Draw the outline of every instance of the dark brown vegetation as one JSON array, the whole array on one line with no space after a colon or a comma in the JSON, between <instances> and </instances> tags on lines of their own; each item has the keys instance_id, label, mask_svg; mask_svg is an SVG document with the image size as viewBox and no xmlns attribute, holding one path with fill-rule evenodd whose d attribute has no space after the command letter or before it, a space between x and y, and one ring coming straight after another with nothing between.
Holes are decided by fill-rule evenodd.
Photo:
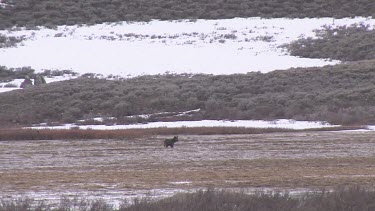
<instances>
[{"instance_id":1,"label":"dark brown vegetation","mask_svg":"<svg viewBox=\"0 0 375 211\"><path fill-rule=\"evenodd\" d=\"M258 211L307 211L305 210L314 211L330 210L333 211L359 211L375 209L375 193L359 187L350 187L337 189L333 192L322 191L311 194L304 194L299 197L293 197L286 193L278 193L274 194L260 193L254 195L250 195L239 193L235 193L227 191L217 191L208 189L203 191L198 191L191 194L179 194L173 197L154 202L141 201L135 205L119 210L140 211L157 211L170 210L193 211L197 210L214 211L221 211L234 210L243 211L247 210Z\"/></svg>"},{"instance_id":2,"label":"dark brown vegetation","mask_svg":"<svg viewBox=\"0 0 375 211\"><path fill-rule=\"evenodd\" d=\"M104 200L75 199L62 198L60 203L54 207L42 202L36 202L30 198L20 199L11 201L9 200L3 200L0 204L0 211L35 211L39 210L52 211L78 210L97 211L110 211L114 210L123 211L199 211L226 211L230 210L237 211L243 211L247 210L258 211L322 211L326 210L335 211L369 211L375 209L375 192L367 190L359 186L343 187L336 188L333 192L325 190L312 193L306 193L299 196L292 196L287 193L269 193L261 192L249 195L247 194L228 191L221 191L212 189L200 190L193 193L181 193L171 197L157 201L145 198L137 198L131 201L124 200L117 209L113 204Z\"/></svg>"},{"instance_id":3,"label":"dark brown vegetation","mask_svg":"<svg viewBox=\"0 0 375 211\"><path fill-rule=\"evenodd\" d=\"M0 48L4 48L15 47L18 43L22 42L24 38L20 37L9 36L5 36L0 34Z\"/></svg>"},{"instance_id":4,"label":"dark brown vegetation","mask_svg":"<svg viewBox=\"0 0 375 211\"><path fill-rule=\"evenodd\" d=\"M334 17L375 16L375 2L367 0L344 0L340 1L334 0L311 0L307 1L295 0L260 0L256 1L238 0L217 0L213 1L199 0L190 1L186 0L176 2L172 0L134 0L130 1L112 0L101 0L89 1L83 0L73 1L47 0L49 1L22 0L3 0L2 2L9 5L2 8L0 6L0 27L2 29L14 26L29 26L42 25L51 27L57 25L92 24L105 22L128 21L147 21L153 19L196 19L200 18L207 19L218 19L240 17L297 17L301 18L308 17Z\"/></svg>"},{"instance_id":5,"label":"dark brown vegetation","mask_svg":"<svg viewBox=\"0 0 375 211\"><path fill-rule=\"evenodd\" d=\"M362 124L375 123L375 60L368 60L333 66L308 68L299 68L282 71L276 71L265 74L258 73L238 74L221 76L201 75L171 75L145 76L119 81L111 81L102 79L84 78L49 84L0 94L0 121L1 125L63 122L74 122L80 119L87 119L98 116L109 117L117 117L117 122L132 123L145 120L125 117L131 115L183 111L201 108L201 110L188 116L180 116L164 117L152 116L146 121L163 121L213 119L271 119L283 118L301 120L325 120L332 123L345 124Z\"/></svg>"},{"instance_id":6,"label":"dark brown vegetation","mask_svg":"<svg viewBox=\"0 0 375 211\"><path fill-rule=\"evenodd\" d=\"M0 82L6 82L11 81L15 79L25 79L26 76L30 76L29 77L33 75L35 70L29 67L17 68L8 68L4 66L0 66Z\"/></svg>"},{"instance_id":7,"label":"dark brown vegetation","mask_svg":"<svg viewBox=\"0 0 375 211\"><path fill-rule=\"evenodd\" d=\"M360 25L344 26L339 27L327 26L321 30L316 31L317 38L308 37L297 40L286 46L293 56L297 56L309 58L327 58L344 61L354 61L375 59L375 30L370 29L370 26L358 24Z\"/></svg>"},{"instance_id":8,"label":"dark brown vegetation","mask_svg":"<svg viewBox=\"0 0 375 211\"><path fill-rule=\"evenodd\" d=\"M11 81L15 79L24 79L28 77L32 79L36 79L38 77L36 76L49 77L62 76L66 74L73 76L77 75L78 74L70 70L46 70L43 72L39 73L35 73L35 70L30 67L14 68L8 68L4 66L0 66L0 82L7 82Z\"/></svg>"}]
</instances>

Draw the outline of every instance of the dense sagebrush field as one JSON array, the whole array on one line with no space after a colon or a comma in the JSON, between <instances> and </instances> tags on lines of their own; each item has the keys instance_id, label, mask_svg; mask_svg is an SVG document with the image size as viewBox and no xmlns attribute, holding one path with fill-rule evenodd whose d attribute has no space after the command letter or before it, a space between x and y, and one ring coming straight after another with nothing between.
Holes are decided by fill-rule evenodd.
<instances>
[{"instance_id":1,"label":"dense sagebrush field","mask_svg":"<svg viewBox=\"0 0 375 211\"><path fill-rule=\"evenodd\" d=\"M255 0L251 1L243 0L215 0L211 1L203 0L193 0L195 1L183 0L178 2L171 0L150 0L146 1L140 0L129 1L113 0L103 0L87 1L83 0L75 1L68 1L50 0L41 2L29 0L27 1L1 0L6 6L0 10L0 28L10 27L15 25L22 26L27 26L44 25L48 26L82 24L92 24L105 22L128 21L147 21L153 19L173 20L180 19L219 19L239 17L265 17L269 18L288 17L293 18L297 17L301 18L308 17L333 17L337 18L346 17L362 16L366 17L375 15L375 5L373 1L365 0L344 0L340 1L334 0L312 0L308 1L294 0L282 1L284 0Z\"/></svg>"},{"instance_id":2,"label":"dense sagebrush field","mask_svg":"<svg viewBox=\"0 0 375 211\"><path fill-rule=\"evenodd\" d=\"M286 119L327 121L338 124L371 124L375 122L375 83L374 61L370 60L320 68L294 69L263 74L259 73L237 74L225 76L195 75L174 75L146 76L128 79L121 81L113 81L101 79L81 78L62 82L58 82L16 91L1 94L0 103L0 123L4 125L15 124L26 124L47 122L74 122L81 119L86 119L99 116L117 117L119 123L131 123L145 121L141 119L130 119L125 116L140 114L152 114L162 112L178 112L196 109L202 109L198 112L189 117L152 117L146 121L221 119L269 119L286 118Z\"/></svg>"}]
</instances>

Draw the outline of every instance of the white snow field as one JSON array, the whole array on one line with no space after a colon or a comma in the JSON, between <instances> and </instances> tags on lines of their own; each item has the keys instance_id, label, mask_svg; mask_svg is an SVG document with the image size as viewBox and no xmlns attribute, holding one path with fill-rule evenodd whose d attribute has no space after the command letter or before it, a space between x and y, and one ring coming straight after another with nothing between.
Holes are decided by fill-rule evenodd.
<instances>
[{"instance_id":1,"label":"white snow field","mask_svg":"<svg viewBox=\"0 0 375 211\"><path fill-rule=\"evenodd\" d=\"M334 26L348 25L359 23L374 25L375 19L358 17L356 18L335 19L329 18L299 19L284 19L240 18L220 20L188 20L166 21L154 20L150 22L126 22L110 23L87 26L60 26L55 29L46 29L40 26L34 30L14 29L0 31L0 34L11 36L23 36L27 39L17 47L0 49L0 65L12 68L29 66L39 71L46 69L70 69L79 73L94 73L106 75L119 75L125 77L131 77L145 74L184 73L226 74L245 73L255 71L266 72L294 67L305 67L331 65L339 63L339 61L300 58L288 55L280 46L302 37L315 36L314 30L320 29L325 25Z\"/></svg>"},{"instance_id":2,"label":"white snow field","mask_svg":"<svg viewBox=\"0 0 375 211\"><path fill-rule=\"evenodd\" d=\"M224 120L212 120L190 121L163 122L151 122L143 124L119 125L114 125L110 126L104 125L82 125L68 124L60 126L34 126L30 128L35 129L69 129L74 128L85 129L106 130L129 129L161 128L170 128L193 127L232 127L255 128L274 128L291 129L298 130L307 129L322 128L333 127L337 127L340 125L332 125L326 122L310 121L299 121L284 119L281 119L272 121L258 120L238 120L234 121Z\"/></svg>"}]
</instances>

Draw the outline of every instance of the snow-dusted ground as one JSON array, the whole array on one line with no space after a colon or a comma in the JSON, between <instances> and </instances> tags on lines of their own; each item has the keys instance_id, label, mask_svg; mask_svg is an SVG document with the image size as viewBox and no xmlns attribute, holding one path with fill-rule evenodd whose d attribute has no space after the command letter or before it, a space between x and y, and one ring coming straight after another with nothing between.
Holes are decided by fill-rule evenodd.
<instances>
[{"instance_id":1,"label":"snow-dusted ground","mask_svg":"<svg viewBox=\"0 0 375 211\"><path fill-rule=\"evenodd\" d=\"M114 125L110 126L104 125L82 125L78 126L74 124L68 124L61 126L35 126L31 128L36 129L67 129L79 127L81 129L109 130L124 129L130 129L153 128L169 128L192 127L234 127L257 128L278 128L293 129L297 130L302 129L323 128L330 127L337 127L340 125L332 125L325 122L299 121L282 119L281 119L273 121L255 120L238 120L236 121L218 120L187 121L167 122L152 122L144 124L120 125Z\"/></svg>"},{"instance_id":2,"label":"snow-dusted ground","mask_svg":"<svg viewBox=\"0 0 375 211\"><path fill-rule=\"evenodd\" d=\"M267 72L278 69L286 69L292 67L301 67L320 66L338 63L340 61L333 61L299 58L291 56L278 46L295 40L302 36L314 36L314 30L320 29L325 25L339 26L356 23L375 24L375 19L363 18L358 17L353 19L348 18L342 19L323 18L305 19L284 19L239 18L222 20L194 20L164 21L154 20L150 22L125 22L101 24L90 26L61 26L56 29L20 30L10 30L0 31L0 34L12 36L24 36L28 39L19 46L14 48L0 49L0 64L9 67L17 67L30 66L36 70L51 69L71 69L79 73L96 73L106 75L136 76L144 74L162 74L166 72L181 73L194 73L223 74L244 73L254 71Z\"/></svg>"},{"instance_id":3,"label":"snow-dusted ground","mask_svg":"<svg viewBox=\"0 0 375 211\"><path fill-rule=\"evenodd\" d=\"M280 133L233 135L180 135L175 148L164 148L163 141L171 136L156 136L139 138L78 140L40 140L0 141L1 179L0 198L5 199L29 196L38 200L47 200L47 202L58 202L62 195L71 198L75 196L92 199L103 198L116 205L124 198L130 199L136 197L164 198L178 192L190 192L197 188L215 187L231 188L235 191L250 193L259 190L267 191L288 190L298 194L311 190L319 184L323 186L332 186L343 183L348 184L367 184L373 180L375 173L372 162L374 155L375 140L374 132L364 133L302 132L296 133ZM263 184L269 184L266 189Z\"/></svg>"},{"instance_id":4,"label":"snow-dusted ground","mask_svg":"<svg viewBox=\"0 0 375 211\"><path fill-rule=\"evenodd\" d=\"M24 79L17 79L7 82L0 82L0 93L2 92L6 92L18 89L20 89L20 86ZM75 78L77 78L77 76L73 76L68 74L64 74L66 75L50 77L45 77L46 84L47 83L48 83L60 81L67 80ZM34 84L34 79L32 79L31 80Z\"/></svg>"},{"instance_id":5,"label":"snow-dusted ground","mask_svg":"<svg viewBox=\"0 0 375 211\"><path fill-rule=\"evenodd\" d=\"M31 30L0 31L0 35L19 36L24 35L29 38L16 48L0 49L0 64L9 67L17 67L30 66L39 71L46 69L71 69L81 74L90 72L107 75L135 76L145 74L161 74L167 71L178 73L198 73L221 74L244 73L254 71L268 72L274 70L295 67L321 66L340 62L315 59L305 59L290 56L277 46L296 40L301 36L314 36L313 30L318 29L325 25L346 25L363 22L371 25L375 25L375 20L362 18L334 20L330 18L318 19L271 19L249 18L247 19L180 21L153 21L149 23L130 23L102 24L93 26L71 27L61 26L54 30L49 29ZM331 127L338 126L320 122L314 122L287 120L263 121L214 121L204 120L189 122L160 122L132 125L116 125L112 126L96 125L78 126L82 129L114 129L176 127L240 127L301 129ZM135 197L159 195L163 197L173 194L181 189L154 189L150 191L140 190L136 193L125 190L112 190L116 187L109 186L102 192L96 192L100 197L115 201L128 194ZM59 192L38 192L30 191L18 196L30 196L40 199L59 200ZM39 129L68 129L77 125L66 125L57 127L38 126L32 128ZM86 192L72 191L65 194L89 197L95 192ZM21 81L18 80L0 84L0 92L13 88L1 88L8 83L14 83L18 88ZM190 181L175 181L174 185L189 185ZM49 84L54 80L63 80L68 79L63 77L58 79L45 78ZM375 130L375 126L368 126L370 130ZM4 157L14 153L3 153ZM8 196L17 197L12 192ZM51 160L49 158L40 160Z\"/></svg>"},{"instance_id":6,"label":"snow-dusted ground","mask_svg":"<svg viewBox=\"0 0 375 211\"><path fill-rule=\"evenodd\" d=\"M21 84L24 80L25 79L15 79L15 80L8 82L0 82L0 93L2 92L6 92L18 89L21 89L19 88Z\"/></svg>"},{"instance_id":7,"label":"snow-dusted ground","mask_svg":"<svg viewBox=\"0 0 375 211\"><path fill-rule=\"evenodd\" d=\"M0 8L10 7L13 5L9 4L4 3L0 0Z\"/></svg>"}]
</instances>

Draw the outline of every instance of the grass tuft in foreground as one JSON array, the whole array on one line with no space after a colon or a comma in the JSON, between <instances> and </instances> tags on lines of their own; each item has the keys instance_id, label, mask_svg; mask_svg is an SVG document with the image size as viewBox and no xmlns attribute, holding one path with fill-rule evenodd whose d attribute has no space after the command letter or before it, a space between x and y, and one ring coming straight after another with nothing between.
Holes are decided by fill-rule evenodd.
<instances>
[{"instance_id":1,"label":"grass tuft in foreground","mask_svg":"<svg viewBox=\"0 0 375 211\"><path fill-rule=\"evenodd\" d=\"M81 199L83 200L75 199L71 200L63 198L55 208L42 202L34 203L33 199L20 199L12 201L2 200L0 204L0 211L10 211L15 210L19 211L44 210L62 211L69 210L112 211L110 210L127 211L218 211L243 211L247 210L256 211L328 211L364 211L375 210L375 191L371 191L359 186L351 187L340 187L331 192L329 191L322 191L311 193L306 193L300 196L292 196L287 193L266 193L262 192L250 195L242 193L227 191L220 191L212 189L200 190L193 193L180 193L168 198L157 201L149 199L135 199L131 201L124 200L116 209L114 205L100 199L95 200Z\"/></svg>"},{"instance_id":2,"label":"grass tuft in foreground","mask_svg":"<svg viewBox=\"0 0 375 211\"><path fill-rule=\"evenodd\" d=\"M361 187L357 186L355 187L340 187L332 192L327 191L323 191L312 193L307 193L301 196L292 196L287 193L265 193L263 192L252 195L227 191L217 191L210 189L189 194L178 194L170 198L154 202L142 202L120 210L143 211L175 210L188 211L202 210L209 211L247 210L258 211L307 211L324 211L328 210L333 211L344 211L349 210L354 211L375 210L375 191L367 191Z\"/></svg>"}]
</instances>

